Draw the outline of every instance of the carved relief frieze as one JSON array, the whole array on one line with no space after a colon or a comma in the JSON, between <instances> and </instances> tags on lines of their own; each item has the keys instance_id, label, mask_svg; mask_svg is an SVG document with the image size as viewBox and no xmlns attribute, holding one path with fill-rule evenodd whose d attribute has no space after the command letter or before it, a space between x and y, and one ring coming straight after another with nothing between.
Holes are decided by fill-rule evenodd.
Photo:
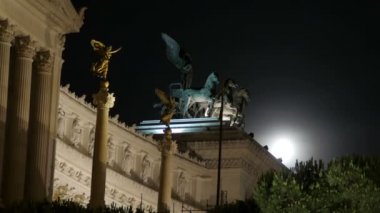
<instances>
[{"instance_id":1,"label":"carved relief frieze","mask_svg":"<svg viewBox=\"0 0 380 213\"><path fill-rule=\"evenodd\" d=\"M221 167L224 168L241 168L245 170L248 174L254 174L254 168L255 168L252 164L241 158L232 158L230 159L222 159L221 163ZM208 159L210 160L206 160L206 167L210 169L217 169L218 165L218 160L216 159Z\"/></svg>"},{"instance_id":2,"label":"carved relief frieze","mask_svg":"<svg viewBox=\"0 0 380 213\"><path fill-rule=\"evenodd\" d=\"M88 203L90 197L86 193L77 191L75 187L71 187L69 183L64 183L58 178L54 178L54 187L53 198L54 200L59 199L70 199L74 201L79 203L84 204ZM74 167L57 158L55 163L59 171L68 178L74 182L78 183L86 187L89 193L90 190L91 178L89 174L85 174L79 169ZM119 203L125 205L135 205L136 198L132 196L127 196L127 194L123 192L118 189L107 184L106 186L105 195L116 203Z\"/></svg>"},{"instance_id":3,"label":"carved relief frieze","mask_svg":"<svg viewBox=\"0 0 380 213\"><path fill-rule=\"evenodd\" d=\"M71 198L73 194L72 192L75 188L74 187L70 187L68 183L64 184L59 181L59 178L55 178L54 181L53 198L53 200L67 200Z\"/></svg>"},{"instance_id":4,"label":"carved relief frieze","mask_svg":"<svg viewBox=\"0 0 380 213\"><path fill-rule=\"evenodd\" d=\"M80 183L86 186L89 186L91 182L91 177L89 174L85 174L79 169L78 169L71 165L57 158L56 159L56 163L55 161L56 167L61 173L68 177L76 182Z\"/></svg>"}]
</instances>

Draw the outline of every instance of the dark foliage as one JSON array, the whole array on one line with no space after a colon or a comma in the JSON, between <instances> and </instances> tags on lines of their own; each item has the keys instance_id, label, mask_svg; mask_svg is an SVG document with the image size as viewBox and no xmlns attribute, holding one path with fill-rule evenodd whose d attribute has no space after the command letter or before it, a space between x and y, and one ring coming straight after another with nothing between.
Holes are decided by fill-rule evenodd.
<instances>
[{"instance_id":1,"label":"dark foliage","mask_svg":"<svg viewBox=\"0 0 380 213\"><path fill-rule=\"evenodd\" d=\"M151 213L151 210L147 210L136 208L134 210L132 206L124 207L118 207L114 205L107 206L103 208L96 208L96 209L83 206L75 202L67 200L59 201L35 203L31 202L23 202L15 204L11 206L0 209L0 212L9 213L142 213L146 212Z\"/></svg>"},{"instance_id":2,"label":"dark foliage","mask_svg":"<svg viewBox=\"0 0 380 213\"><path fill-rule=\"evenodd\" d=\"M260 211L259 207L256 202L255 200L251 199L244 201L239 200L233 203L226 204L208 211L210 213L236 213L240 212L249 213L259 213Z\"/></svg>"},{"instance_id":3,"label":"dark foliage","mask_svg":"<svg viewBox=\"0 0 380 213\"><path fill-rule=\"evenodd\" d=\"M325 169L323 161L316 161L312 159L305 162L297 162L292 171L272 172L266 174L262 176L255 191L254 197L263 212L380 212L380 203L379 172L379 158L363 156L348 156L331 161Z\"/></svg>"}]
</instances>

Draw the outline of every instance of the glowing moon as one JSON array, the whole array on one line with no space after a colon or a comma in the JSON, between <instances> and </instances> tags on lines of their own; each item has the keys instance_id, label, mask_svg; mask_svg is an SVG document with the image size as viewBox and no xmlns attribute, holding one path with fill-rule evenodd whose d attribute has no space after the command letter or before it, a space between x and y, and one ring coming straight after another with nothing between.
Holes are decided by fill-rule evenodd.
<instances>
[{"instance_id":1,"label":"glowing moon","mask_svg":"<svg viewBox=\"0 0 380 213\"><path fill-rule=\"evenodd\" d=\"M279 137L281 138L276 139L272 145L273 146L269 146L269 151L277 158L282 158L282 163L286 165L287 165L292 162L293 162L294 154L294 143L289 138L283 137Z\"/></svg>"}]
</instances>

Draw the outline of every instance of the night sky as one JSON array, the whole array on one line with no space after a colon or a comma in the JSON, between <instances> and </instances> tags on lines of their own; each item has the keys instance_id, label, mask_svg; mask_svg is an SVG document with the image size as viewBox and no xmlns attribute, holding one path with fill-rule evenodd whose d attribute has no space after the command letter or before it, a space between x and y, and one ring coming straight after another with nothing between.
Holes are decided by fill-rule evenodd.
<instances>
[{"instance_id":1,"label":"night sky","mask_svg":"<svg viewBox=\"0 0 380 213\"><path fill-rule=\"evenodd\" d=\"M92 37L115 47L122 46L123 49L112 57L109 70L110 90L115 93L116 99L115 106L111 111L111 115L119 114L121 120L130 125L144 120L159 119L159 112L151 106L159 101L154 92L154 88L168 89L168 84L180 81L180 72L166 58L165 45L160 36L161 32L165 32L175 39L192 57L194 70L193 87L202 87L207 77L211 72L216 71L222 79L233 78L242 87L248 88L252 99L246 111L246 131L254 133L257 141L264 145L269 145L269 151L276 137L289 137L295 144L295 158L306 160L313 156L325 160L351 153L380 155L380 142L378 138L380 127L379 75L380 67L380 2L376 0L368 1L312 1L301 0L255 1L176 1L171 3L162 1L145 2L77 0L73 2L76 7L87 6L84 24L80 33L68 35L63 57L65 61L62 72L61 85L71 83L71 89L79 95L86 94L89 102L91 94L98 90L98 80L90 74L90 67L94 59L90 41Z\"/></svg>"}]
</instances>

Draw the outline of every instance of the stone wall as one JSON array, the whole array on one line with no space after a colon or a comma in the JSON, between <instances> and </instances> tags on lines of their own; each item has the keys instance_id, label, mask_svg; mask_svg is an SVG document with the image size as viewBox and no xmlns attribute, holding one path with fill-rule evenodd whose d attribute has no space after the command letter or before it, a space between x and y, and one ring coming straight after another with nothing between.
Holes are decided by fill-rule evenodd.
<instances>
[{"instance_id":1,"label":"stone wall","mask_svg":"<svg viewBox=\"0 0 380 213\"><path fill-rule=\"evenodd\" d=\"M145 136L136 132L133 126L128 127L115 116L109 119L109 132L108 145L109 149L106 190L106 203L115 203L119 205L132 205L136 207L141 205L141 197L143 207L155 209L157 204L159 176L161 158L161 154L157 146L158 142L150 136ZM80 97L69 91L69 84L61 88L57 124L56 152L53 199L73 199L84 204L88 203L91 180L91 164L92 160L96 114L95 107L85 101L85 96ZM210 193L200 192L208 184L210 175L205 163L189 157L186 153L181 154L175 153L173 176L174 183L173 188L174 205L179 212L182 205L182 200L187 208L193 208L207 203L211 196Z\"/></svg>"}]
</instances>

